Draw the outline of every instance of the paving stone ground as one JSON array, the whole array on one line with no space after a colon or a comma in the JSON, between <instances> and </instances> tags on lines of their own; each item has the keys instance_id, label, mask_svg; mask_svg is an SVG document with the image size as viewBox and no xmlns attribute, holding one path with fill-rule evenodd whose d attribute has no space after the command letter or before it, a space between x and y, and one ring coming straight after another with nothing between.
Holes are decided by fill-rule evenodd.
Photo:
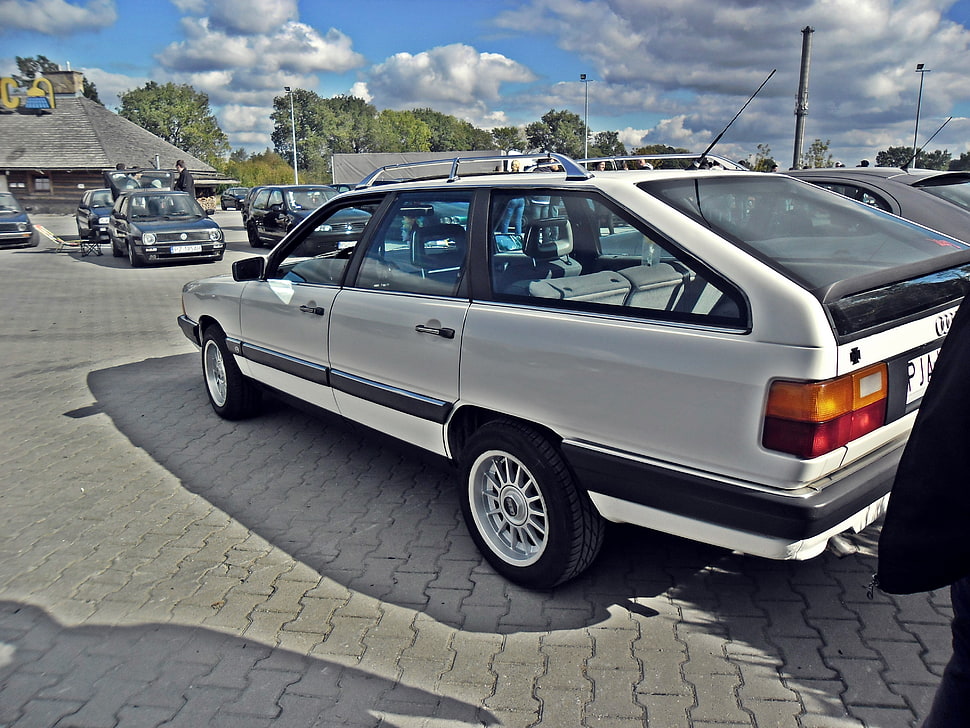
<instances>
[{"instance_id":1,"label":"paving stone ground","mask_svg":"<svg viewBox=\"0 0 970 728\"><path fill-rule=\"evenodd\" d=\"M529 592L503 581L482 561L462 526L452 472L446 463L329 415L271 401L262 417L232 424L214 416L205 398L197 352L176 327L181 283L228 270L232 260L251 255L236 212L216 213L233 242L222 263L131 269L123 259L54 252L53 242L36 249L0 251L0 355L0 728L399 726L403 727L534 726L837 728L916 726L925 715L949 653L949 600L946 591L902 597L868 593L878 527L854 537L859 552L841 559L830 553L805 563L767 561L627 527L611 527L602 556L586 575L552 592ZM60 235L72 233L72 218L43 215L39 221Z\"/></svg>"}]
</instances>

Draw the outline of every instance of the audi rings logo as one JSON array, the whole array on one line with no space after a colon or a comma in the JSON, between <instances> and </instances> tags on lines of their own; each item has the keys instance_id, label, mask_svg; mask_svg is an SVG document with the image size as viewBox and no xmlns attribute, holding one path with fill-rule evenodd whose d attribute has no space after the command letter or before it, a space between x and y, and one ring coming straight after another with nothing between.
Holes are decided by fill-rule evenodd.
<instances>
[{"instance_id":1,"label":"audi rings logo","mask_svg":"<svg viewBox=\"0 0 970 728\"><path fill-rule=\"evenodd\" d=\"M936 317L935 328L937 336L943 336L947 334L952 324L955 314L954 312L947 312Z\"/></svg>"}]
</instances>

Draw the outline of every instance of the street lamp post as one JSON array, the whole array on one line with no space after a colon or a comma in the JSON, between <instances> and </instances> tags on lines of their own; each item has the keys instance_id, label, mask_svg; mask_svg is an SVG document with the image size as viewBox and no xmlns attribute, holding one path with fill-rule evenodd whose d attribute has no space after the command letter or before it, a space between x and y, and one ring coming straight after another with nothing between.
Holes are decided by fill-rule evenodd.
<instances>
[{"instance_id":1,"label":"street lamp post","mask_svg":"<svg viewBox=\"0 0 970 728\"><path fill-rule=\"evenodd\" d=\"M293 157L294 184L299 184L298 176L297 157L295 122L293 95L291 88L288 86L283 88L289 96L290 103L291 121Z\"/></svg>"},{"instance_id":2,"label":"street lamp post","mask_svg":"<svg viewBox=\"0 0 970 728\"><path fill-rule=\"evenodd\" d=\"M588 158L588 141L589 137L588 116L588 87L589 79L587 78L587 74L580 74L580 79L584 86L584 158Z\"/></svg>"},{"instance_id":3,"label":"street lamp post","mask_svg":"<svg viewBox=\"0 0 970 728\"><path fill-rule=\"evenodd\" d=\"M920 74L920 81L915 124L913 150L913 163L916 163L916 158L918 147L918 131L920 112L923 83L925 73L930 72L930 69L925 69L923 62L916 65L915 73L916 72Z\"/></svg>"}]
</instances>

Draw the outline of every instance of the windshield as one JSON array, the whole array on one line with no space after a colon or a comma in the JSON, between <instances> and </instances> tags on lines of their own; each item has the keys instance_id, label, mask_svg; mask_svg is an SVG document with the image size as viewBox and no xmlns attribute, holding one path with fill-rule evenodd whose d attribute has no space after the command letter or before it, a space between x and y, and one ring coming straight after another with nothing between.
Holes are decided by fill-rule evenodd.
<instances>
[{"instance_id":1,"label":"windshield","mask_svg":"<svg viewBox=\"0 0 970 728\"><path fill-rule=\"evenodd\" d=\"M319 188L313 189L285 190L287 198L287 205L289 209L298 210L311 210L319 207L330 198L336 195L336 190Z\"/></svg>"},{"instance_id":2,"label":"windshield","mask_svg":"<svg viewBox=\"0 0 970 728\"><path fill-rule=\"evenodd\" d=\"M0 193L0 213L22 212L22 208L16 199L10 193Z\"/></svg>"},{"instance_id":3,"label":"windshield","mask_svg":"<svg viewBox=\"0 0 970 728\"><path fill-rule=\"evenodd\" d=\"M132 219L165 219L177 217L202 217L204 214L197 202L188 194L171 194L169 195L144 195L132 196L131 203Z\"/></svg>"},{"instance_id":4,"label":"windshield","mask_svg":"<svg viewBox=\"0 0 970 728\"><path fill-rule=\"evenodd\" d=\"M931 180L920 184L919 183L918 188L970 211L970 180L961 181L956 183L943 181L935 183Z\"/></svg>"},{"instance_id":5,"label":"windshield","mask_svg":"<svg viewBox=\"0 0 970 728\"><path fill-rule=\"evenodd\" d=\"M94 207L111 207L113 204L113 199L111 194L111 190L98 190L91 195L90 205Z\"/></svg>"},{"instance_id":6,"label":"windshield","mask_svg":"<svg viewBox=\"0 0 970 728\"><path fill-rule=\"evenodd\" d=\"M967 244L864 205L796 180L774 176L746 176L662 180L640 183L641 188L662 199L738 245L811 290L824 289L841 281L926 261L970 248Z\"/></svg>"}]
</instances>

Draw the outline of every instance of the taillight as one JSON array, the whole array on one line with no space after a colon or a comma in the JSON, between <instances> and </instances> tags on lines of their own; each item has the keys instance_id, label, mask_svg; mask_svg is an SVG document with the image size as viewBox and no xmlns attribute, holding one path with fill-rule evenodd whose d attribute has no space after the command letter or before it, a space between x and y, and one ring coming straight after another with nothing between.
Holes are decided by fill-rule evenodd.
<instances>
[{"instance_id":1,"label":"taillight","mask_svg":"<svg viewBox=\"0 0 970 728\"><path fill-rule=\"evenodd\" d=\"M849 442L877 429L885 423L888 391L888 377L886 364L878 364L842 377L821 382L776 381L769 390L762 443L766 448L788 453L808 459L817 457L843 446Z\"/></svg>"}]
</instances>

